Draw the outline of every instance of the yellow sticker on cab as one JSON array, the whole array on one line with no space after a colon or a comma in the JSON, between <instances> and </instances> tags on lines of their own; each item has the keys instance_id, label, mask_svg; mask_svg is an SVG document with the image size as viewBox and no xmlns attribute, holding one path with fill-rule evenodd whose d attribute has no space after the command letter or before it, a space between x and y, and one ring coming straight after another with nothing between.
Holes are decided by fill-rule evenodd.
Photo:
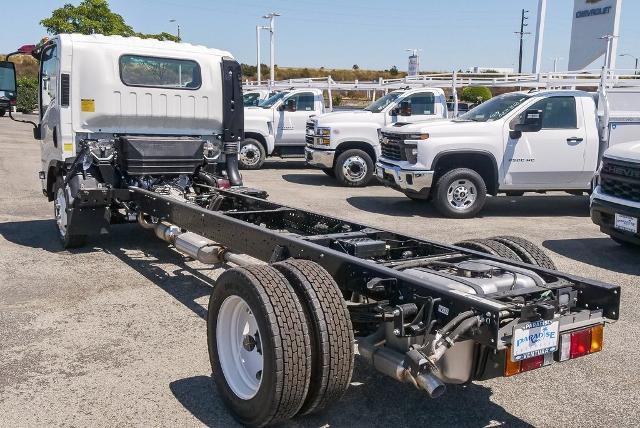
<instances>
[{"instance_id":1,"label":"yellow sticker on cab","mask_svg":"<svg viewBox=\"0 0 640 428\"><path fill-rule=\"evenodd\" d=\"M93 99L81 99L81 111L84 112L95 112L95 100Z\"/></svg>"}]
</instances>

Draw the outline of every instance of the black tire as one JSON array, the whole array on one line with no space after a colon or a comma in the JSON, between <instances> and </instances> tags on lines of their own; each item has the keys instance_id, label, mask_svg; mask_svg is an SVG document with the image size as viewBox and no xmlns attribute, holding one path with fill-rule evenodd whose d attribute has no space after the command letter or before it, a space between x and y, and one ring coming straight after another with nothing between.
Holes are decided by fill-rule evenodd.
<instances>
[{"instance_id":1,"label":"black tire","mask_svg":"<svg viewBox=\"0 0 640 428\"><path fill-rule=\"evenodd\" d=\"M486 195L487 191L486 184L483 179L476 171L466 168L457 168L446 173L437 180L435 187L435 194L433 200L436 209L443 215L450 218L472 218L482 209L486 201ZM454 193L458 190L454 187L457 181L460 185L459 188L465 188L466 192L460 194L460 198L459 207L455 207L449 200L449 194L455 199ZM474 193L476 197L472 200L466 196ZM469 193L470 188L475 190ZM464 200L469 200L468 205Z\"/></svg>"},{"instance_id":2,"label":"black tire","mask_svg":"<svg viewBox=\"0 0 640 428\"><path fill-rule=\"evenodd\" d=\"M336 177L334 169L330 168L322 168L321 170L328 176L332 178L334 178Z\"/></svg>"},{"instance_id":3,"label":"black tire","mask_svg":"<svg viewBox=\"0 0 640 428\"><path fill-rule=\"evenodd\" d=\"M248 267L230 269L222 274L217 281L210 298L208 309L207 332L209 354L214 381L223 400L232 411L236 419L243 424L258 427L282 422L294 416L303 405L309 386L311 374L311 357L309 333L303 308L294 291L282 274L270 266L256 265ZM225 300L232 296L238 296L246 302L255 318L261 337L261 353L263 360L260 383L254 396L247 399L240 398L229 385L222 369L216 336L219 312Z\"/></svg>"},{"instance_id":4,"label":"black tire","mask_svg":"<svg viewBox=\"0 0 640 428\"><path fill-rule=\"evenodd\" d=\"M369 155L365 151L358 149L350 149L341 153L335 161L334 170L335 177L341 185L349 187L364 187L371 181L374 171L374 166L373 161Z\"/></svg>"},{"instance_id":5,"label":"black tire","mask_svg":"<svg viewBox=\"0 0 640 428\"><path fill-rule=\"evenodd\" d=\"M4 117L6 113L6 110L2 109L0 109L0 117Z\"/></svg>"},{"instance_id":6,"label":"black tire","mask_svg":"<svg viewBox=\"0 0 640 428\"><path fill-rule=\"evenodd\" d=\"M545 268L553 270L557 269L554 262L551 259L541 248L529 241L523 238L512 236L497 236L488 239L505 245L515 252L525 263L536 265Z\"/></svg>"},{"instance_id":7,"label":"black tire","mask_svg":"<svg viewBox=\"0 0 640 428\"><path fill-rule=\"evenodd\" d=\"M305 312L311 337L312 371L308 394L299 414L308 414L325 408L342 397L350 384L354 363L354 334L348 310L340 289L327 271L315 262L291 259L274 265L287 279L296 292Z\"/></svg>"},{"instance_id":8,"label":"black tire","mask_svg":"<svg viewBox=\"0 0 640 428\"><path fill-rule=\"evenodd\" d=\"M523 191L508 191L504 194L509 197L519 197L523 196L525 192Z\"/></svg>"},{"instance_id":9,"label":"black tire","mask_svg":"<svg viewBox=\"0 0 640 428\"><path fill-rule=\"evenodd\" d=\"M68 249L82 247L86 241L86 235L71 234L67 231L70 224L68 214L68 209L65 210L67 215L62 216L60 212L69 206L69 195L64 186L62 177L58 177L53 188L54 202L54 219L56 222L58 230L58 236L64 249ZM59 192L62 192L64 200L59 202L58 197ZM64 201L64 207L59 203Z\"/></svg>"},{"instance_id":10,"label":"black tire","mask_svg":"<svg viewBox=\"0 0 640 428\"><path fill-rule=\"evenodd\" d=\"M474 239L470 240L467 240L456 243L454 245L461 247L493 255L520 262L524 261L514 251L507 246L499 242L486 239Z\"/></svg>"},{"instance_id":11,"label":"black tire","mask_svg":"<svg viewBox=\"0 0 640 428\"><path fill-rule=\"evenodd\" d=\"M262 167L266 159L266 151L263 145L257 140L253 138L247 138L240 144L239 159L239 168L246 170L256 170Z\"/></svg>"}]
</instances>

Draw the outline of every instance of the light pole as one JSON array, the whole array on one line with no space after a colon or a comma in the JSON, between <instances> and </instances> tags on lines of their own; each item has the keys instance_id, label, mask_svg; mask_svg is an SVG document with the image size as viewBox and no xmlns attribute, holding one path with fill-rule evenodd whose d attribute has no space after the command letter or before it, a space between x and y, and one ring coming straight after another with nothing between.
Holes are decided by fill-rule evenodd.
<instances>
[{"instance_id":1,"label":"light pole","mask_svg":"<svg viewBox=\"0 0 640 428\"><path fill-rule=\"evenodd\" d=\"M270 32L270 81L272 84L275 79L275 71L274 67L275 59L275 50L274 27L275 17L280 16L280 13L272 12L262 17L266 19L269 19L269 23L268 28Z\"/></svg>"},{"instance_id":2,"label":"light pole","mask_svg":"<svg viewBox=\"0 0 640 428\"><path fill-rule=\"evenodd\" d=\"M639 58L640 60L640 58L633 55L626 53L624 53L619 55L621 57L627 56L635 59L634 75L638 74Z\"/></svg>"},{"instance_id":3,"label":"light pole","mask_svg":"<svg viewBox=\"0 0 640 428\"><path fill-rule=\"evenodd\" d=\"M553 60L553 71L554 73L557 72L557 65L560 60L565 59L562 57L554 57Z\"/></svg>"},{"instance_id":4,"label":"light pole","mask_svg":"<svg viewBox=\"0 0 640 428\"><path fill-rule=\"evenodd\" d=\"M170 19L169 22L172 23L176 23L177 25L177 37L179 41L181 41L180 30L180 24L176 22L178 21L175 19Z\"/></svg>"},{"instance_id":5,"label":"light pole","mask_svg":"<svg viewBox=\"0 0 640 428\"><path fill-rule=\"evenodd\" d=\"M257 46L256 50L257 60L256 58L257 66L257 84L261 86L261 45L260 30L266 29L270 28L265 26L258 26L260 25L256 26L256 46Z\"/></svg>"}]
</instances>

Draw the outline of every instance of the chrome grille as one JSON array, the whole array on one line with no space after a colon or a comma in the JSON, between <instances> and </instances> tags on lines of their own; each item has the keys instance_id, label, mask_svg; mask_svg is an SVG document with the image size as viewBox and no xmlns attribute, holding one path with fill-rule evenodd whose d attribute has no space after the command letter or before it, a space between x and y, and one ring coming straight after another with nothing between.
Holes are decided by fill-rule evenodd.
<instances>
[{"instance_id":1,"label":"chrome grille","mask_svg":"<svg viewBox=\"0 0 640 428\"><path fill-rule=\"evenodd\" d=\"M600 175L601 179L601 188L603 192L609 195L634 202L640 202L640 165L628 162L606 158L604 158Z\"/></svg>"},{"instance_id":2,"label":"chrome grille","mask_svg":"<svg viewBox=\"0 0 640 428\"><path fill-rule=\"evenodd\" d=\"M305 143L311 145L313 145L314 141L315 127L315 122L310 120L306 122L305 137Z\"/></svg>"}]
</instances>

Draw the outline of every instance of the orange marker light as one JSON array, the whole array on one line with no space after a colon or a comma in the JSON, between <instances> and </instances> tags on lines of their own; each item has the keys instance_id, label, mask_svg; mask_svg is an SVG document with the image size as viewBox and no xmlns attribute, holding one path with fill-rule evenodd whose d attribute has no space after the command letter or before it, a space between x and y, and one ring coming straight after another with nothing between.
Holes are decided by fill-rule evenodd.
<instances>
[{"instance_id":1,"label":"orange marker light","mask_svg":"<svg viewBox=\"0 0 640 428\"><path fill-rule=\"evenodd\" d=\"M521 365L520 361L515 362L511 360L511 347L507 347L505 354L505 361L504 376L512 376L520 373Z\"/></svg>"},{"instance_id":2,"label":"orange marker light","mask_svg":"<svg viewBox=\"0 0 640 428\"><path fill-rule=\"evenodd\" d=\"M591 328L591 338L590 353L598 352L602 349L603 345L603 329L604 331L603 325L599 325Z\"/></svg>"}]
</instances>

